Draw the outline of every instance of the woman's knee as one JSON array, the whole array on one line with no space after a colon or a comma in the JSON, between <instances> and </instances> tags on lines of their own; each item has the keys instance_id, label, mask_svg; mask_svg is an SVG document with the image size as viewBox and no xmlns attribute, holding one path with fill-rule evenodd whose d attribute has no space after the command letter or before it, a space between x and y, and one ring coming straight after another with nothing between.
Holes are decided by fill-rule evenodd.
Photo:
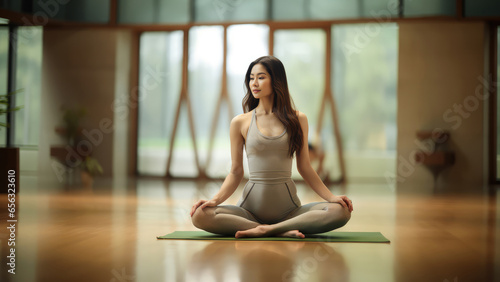
<instances>
[{"instance_id":1,"label":"woman's knee","mask_svg":"<svg viewBox=\"0 0 500 282\"><path fill-rule=\"evenodd\" d=\"M212 213L214 213L210 210L214 208L208 207L207 207L203 209L201 208L197 208L195 212L191 218L193 225L198 228L203 229L205 225L210 218L210 214Z\"/></svg>"},{"instance_id":2,"label":"woman's knee","mask_svg":"<svg viewBox=\"0 0 500 282\"><path fill-rule=\"evenodd\" d=\"M351 218L351 213L348 208L342 207L343 209L343 215L344 223L343 225L347 224Z\"/></svg>"},{"instance_id":3,"label":"woman's knee","mask_svg":"<svg viewBox=\"0 0 500 282\"><path fill-rule=\"evenodd\" d=\"M335 203L330 207L330 211L334 214L332 214L332 218L335 219L336 222L339 226L337 228L341 227L347 224L351 217L351 213L348 208L342 206L341 204Z\"/></svg>"}]
</instances>

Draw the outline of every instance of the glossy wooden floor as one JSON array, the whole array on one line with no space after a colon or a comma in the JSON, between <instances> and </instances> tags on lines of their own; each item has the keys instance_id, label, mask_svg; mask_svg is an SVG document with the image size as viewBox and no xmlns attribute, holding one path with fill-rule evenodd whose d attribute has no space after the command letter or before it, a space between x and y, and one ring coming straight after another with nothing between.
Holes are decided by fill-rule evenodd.
<instances>
[{"instance_id":1,"label":"glossy wooden floor","mask_svg":"<svg viewBox=\"0 0 500 282\"><path fill-rule=\"evenodd\" d=\"M344 189L332 187L334 193L347 193L353 200L355 209L350 222L341 231L380 231L391 240L391 244L369 243L256 242L156 240L156 236L179 230L197 230L190 223L189 208L195 200L213 195L221 182L166 181L154 179L140 179L100 182L91 193L80 188L60 189L41 184L35 179L21 179L22 191L17 200L20 206L18 228L16 235L16 275L7 274L8 233L3 225L1 231L2 265L1 281L253 281L500 281L499 222L497 198L466 195L458 196L426 194L402 195L384 184L351 184ZM302 185L298 183L299 195L304 203L319 200ZM236 203L241 192L240 188L228 203ZM2 210L7 205L5 195L1 195ZM5 213L1 213L2 224L6 223Z\"/></svg>"}]
</instances>

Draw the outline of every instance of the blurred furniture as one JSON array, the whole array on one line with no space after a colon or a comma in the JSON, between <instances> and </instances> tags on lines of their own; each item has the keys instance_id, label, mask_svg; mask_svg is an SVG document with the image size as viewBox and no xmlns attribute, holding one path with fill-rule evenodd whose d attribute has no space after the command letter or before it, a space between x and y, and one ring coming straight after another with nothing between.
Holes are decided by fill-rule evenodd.
<instances>
[{"instance_id":1,"label":"blurred furniture","mask_svg":"<svg viewBox=\"0 0 500 282\"><path fill-rule=\"evenodd\" d=\"M0 182L0 194L8 194L13 193L18 194L19 190L19 178L20 174L19 165L19 148L0 148L0 171L1 175ZM9 191L9 188L15 188ZM15 182L10 182L13 180Z\"/></svg>"},{"instance_id":2,"label":"blurred furniture","mask_svg":"<svg viewBox=\"0 0 500 282\"><path fill-rule=\"evenodd\" d=\"M448 167L452 166L455 162L455 153L446 146L449 144L450 134L448 131L438 130L431 131L427 130L417 131L416 135L426 150L419 149L415 155L414 159L417 164L422 164L432 173L434 181L434 186L436 186L439 174Z\"/></svg>"},{"instance_id":3,"label":"blurred furniture","mask_svg":"<svg viewBox=\"0 0 500 282\"><path fill-rule=\"evenodd\" d=\"M61 166L57 168L55 172L59 180L62 181L63 175L68 185L76 184L77 180L76 176L78 171L74 171L79 169L79 165L73 161L78 161L75 159L70 159L75 157L84 158L78 155L74 156L71 153L65 145L50 146L50 156L55 160L60 163ZM70 149L74 152L77 151L74 149Z\"/></svg>"}]
</instances>

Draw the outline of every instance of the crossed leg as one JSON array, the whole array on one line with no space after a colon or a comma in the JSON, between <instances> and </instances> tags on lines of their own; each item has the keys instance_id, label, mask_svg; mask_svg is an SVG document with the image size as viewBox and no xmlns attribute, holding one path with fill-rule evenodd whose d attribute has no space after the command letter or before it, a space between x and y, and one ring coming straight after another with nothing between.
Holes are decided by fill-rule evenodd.
<instances>
[{"instance_id":1,"label":"crossed leg","mask_svg":"<svg viewBox=\"0 0 500 282\"><path fill-rule=\"evenodd\" d=\"M351 215L347 208L342 207L339 203L316 202L304 205L291 212L284 220L275 224L266 225L259 223L251 213L240 207L228 205L227 206L207 207L202 210L199 207L193 215L192 220L194 225L199 228L212 233L227 235L235 235L236 238L245 237L280 236L303 238L307 234L323 233L344 226L349 220Z\"/></svg>"},{"instance_id":2,"label":"crossed leg","mask_svg":"<svg viewBox=\"0 0 500 282\"><path fill-rule=\"evenodd\" d=\"M198 208L192 216L192 223L198 228L209 232L217 234L234 236L237 231L251 229L261 225L251 213L240 207L232 205L222 205L224 206L206 207L204 209Z\"/></svg>"},{"instance_id":3,"label":"crossed leg","mask_svg":"<svg viewBox=\"0 0 500 282\"><path fill-rule=\"evenodd\" d=\"M301 206L294 211L284 220L278 223L269 225L260 225L251 229L239 231L234 235L238 238L243 237L282 236L304 238L306 234L315 234L330 231L342 227L350 220L351 214L348 209L337 203L320 202L316 202Z\"/></svg>"}]
</instances>

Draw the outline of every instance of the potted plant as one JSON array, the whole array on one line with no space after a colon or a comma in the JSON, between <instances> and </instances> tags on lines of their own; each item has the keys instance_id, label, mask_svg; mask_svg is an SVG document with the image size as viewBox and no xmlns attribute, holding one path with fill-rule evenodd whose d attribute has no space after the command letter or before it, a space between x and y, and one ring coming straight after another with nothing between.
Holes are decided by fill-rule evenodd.
<instances>
[{"instance_id":1,"label":"potted plant","mask_svg":"<svg viewBox=\"0 0 500 282\"><path fill-rule=\"evenodd\" d=\"M56 132L60 134L65 140L66 144L73 147L82 139L81 133L82 129L80 124L81 120L86 114L86 110L83 108L67 108L64 106L60 109L64 111L63 118L63 126L56 127Z\"/></svg>"},{"instance_id":2,"label":"potted plant","mask_svg":"<svg viewBox=\"0 0 500 282\"><path fill-rule=\"evenodd\" d=\"M81 165L81 178L83 186L88 188L92 187L94 179L95 176L103 173L103 171L102 167L98 161L94 158L90 156L86 156L82 162Z\"/></svg>"},{"instance_id":3,"label":"potted plant","mask_svg":"<svg viewBox=\"0 0 500 282\"><path fill-rule=\"evenodd\" d=\"M68 171L72 173L74 168L80 168L80 179L84 187L88 188L92 187L93 183L94 177L103 173L102 167L96 158L92 157L90 152L85 152L85 154L78 153L77 147L79 143L85 141L86 139L82 132L81 120L86 116L86 110L82 107L69 108L62 105L61 110L63 111L62 124L64 125L56 127L55 131L62 137L63 137L66 144L62 146L52 146L51 151L58 151L59 159L66 166ZM68 161L66 157L70 150L78 160L78 161L68 163ZM70 178L70 183L73 181Z\"/></svg>"},{"instance_id":4,"label":"potted plant","mask_svg":"<svg viewBox=\"0 0 500 282\"><path fill-rule=\"evenodd\" d=\"M19 181L19 148L8 147L6 148L0 148L0 174L4 176L0 180L0 193L18 193L19 189L18 185ZM9 108L9 100L11 96L23 90L22 89L14 91L8 94L0 95L0 117L7 114L18 110L22 108L21 106L12 108ZM4 130L10 125L5 122L0 122L0 130Z\"/></svg>"}]
</instances>

